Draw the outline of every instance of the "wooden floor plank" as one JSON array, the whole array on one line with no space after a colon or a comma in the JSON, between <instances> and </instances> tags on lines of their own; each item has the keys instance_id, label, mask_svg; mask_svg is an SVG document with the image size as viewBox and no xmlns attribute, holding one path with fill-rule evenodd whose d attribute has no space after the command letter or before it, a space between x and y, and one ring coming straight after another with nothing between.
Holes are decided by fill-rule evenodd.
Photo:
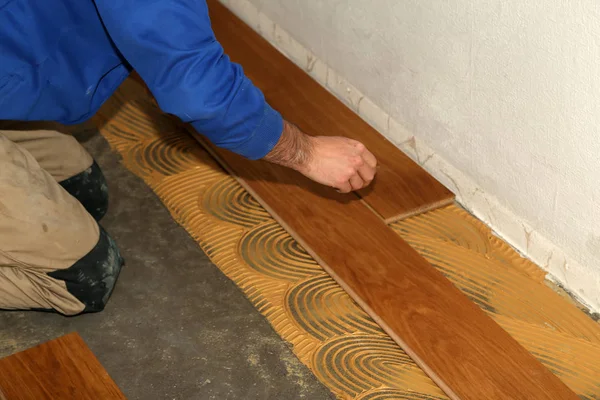
<instances>
[{"instance_id":1,"label":"wooden floor plank","mask_svg":"<svg viewBox=\"0 0 600 400\"><path fill-rule=\"evenodd\" d=\"M7 400L109 400L125 399L125 397L78 334L72 333L0 360L0 389Z\"/></svg>"},{"instance_id":2,"label":"wooden floor plank","mask_svg":"<svg viewBox=\"0 0 600 400\"><path fill-rule=\"evenodd\" d=\"M415 361L452 399L469 400L505 400L578 399L575 394L459 290L355 197L334 192L309 180L296 172L261 161L250 162L232 153L203 142L205 146L350 295Z\"/></svg>"},{"instance_id":3,"label":"wooden floor plank","mask_svg":"<svg viewBox=\"0 0 600 400\"><path fill-rule=\"evenodd\" d=\"M451 203L454 199L453 193L440 183L313 79L306 73L283 55L258 34L215 0L209 2L212 25L217 38L233 61L242 65L247 76L262 90L270 104L288 119L309 134L345 136L361 141L376 155L380 165L376 179L369 188L359 192L364 199L385 221L390 222Z\"/></svg>"}]
</instances>

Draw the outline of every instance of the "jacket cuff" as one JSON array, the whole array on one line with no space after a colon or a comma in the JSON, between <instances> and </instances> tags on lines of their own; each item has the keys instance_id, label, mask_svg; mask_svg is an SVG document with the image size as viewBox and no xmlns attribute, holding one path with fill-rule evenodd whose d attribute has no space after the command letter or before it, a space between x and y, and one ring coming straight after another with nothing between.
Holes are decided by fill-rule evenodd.
<instances>
[{"instance_id":1,"label":"jacket cuff","mask_svg":"<svg viewBox=\"0 0 600 400\"><path fill-rule=\"evenodd\" d=\"M248 159L253 160L261 159L269 153L278 142L282 134L283 128L283 117L267 103L265 101L262 119L257 126L248 139L234 147L230 147L227 149Z\"/></svg>"}]
</instances>

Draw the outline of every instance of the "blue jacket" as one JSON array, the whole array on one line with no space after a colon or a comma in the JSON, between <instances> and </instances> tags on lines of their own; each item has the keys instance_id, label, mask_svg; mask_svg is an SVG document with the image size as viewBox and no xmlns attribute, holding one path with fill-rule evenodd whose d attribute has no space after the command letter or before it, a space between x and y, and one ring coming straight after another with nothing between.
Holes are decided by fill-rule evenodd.
<instances>
[{"instance_id":1,"label":"blue jacket","mask_svg":"<svg viewBox=\"0 0 600 400\"><path fill-rule=\"evenodd\" d=\"M91 117L134 68L139 73L152 92L163 111L173 114L192 125L214 143L251 159L263 158L277 142L283 129L282 116L267 104L262 93L245 76L241 67L231 62L216 39L211 28L206 2L202 0L0 0L0 120L52 120L67 124L79 123Z\"/></svg>"}]
</instances>

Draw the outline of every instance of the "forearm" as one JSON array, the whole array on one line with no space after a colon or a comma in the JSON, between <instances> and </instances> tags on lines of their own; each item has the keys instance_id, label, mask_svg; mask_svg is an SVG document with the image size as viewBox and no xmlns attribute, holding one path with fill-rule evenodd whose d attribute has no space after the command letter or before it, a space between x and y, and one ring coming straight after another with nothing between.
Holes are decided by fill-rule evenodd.
<instances>
[{"instance_id":1,"label":"forearm","mask_svg":"<svg viewBox=\"0 0 600 400\"><path fill-rule=\"evenodd\" d=\"M313 144L310 136L304 133L296 126L284 120L283 131L278 142L274 147L263 159L270 162L301 171L308 165L313 155Z\"/></svg>"},{"instance_id":2,"label":"forearm","mask_svg":"<svg viewBox=\"0 0 600 400\"><path fill-rule=\"evenodd\" d=\"M211 27L206 1L193 0L94 0L109 35L120 51L149 87L162 110L178 117L192 126L214 144L253 160L262 158L271 151L280 138L283 127L282 116L266 102L262 93L244 74L241 66L231 62L216 39Z\"/></svg>"}]
</instances>

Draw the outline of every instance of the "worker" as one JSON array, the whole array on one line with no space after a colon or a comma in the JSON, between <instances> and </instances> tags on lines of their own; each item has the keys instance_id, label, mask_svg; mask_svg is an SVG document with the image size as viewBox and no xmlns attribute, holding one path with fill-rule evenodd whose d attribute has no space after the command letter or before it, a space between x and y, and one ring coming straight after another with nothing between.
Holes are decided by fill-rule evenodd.
<instances>
[{"instance_id":1,"label":"worker","mask_svg":"<svg viewBox=\"0 0 600 400\"><path fill-rule=\"evenodd\" d=\"M374 179L376 159L362 143L342 137L308 136L286 120L266 102L263 95L244 74L242 68L229 60L212 32L207 4L200 0L0 0L0 309L43 310L72 315L103 310L111 294L123 263L119 250L109 235L98 223L108 209L108 194L105 179L98 165L73 137L54 130L30 126L22 128L22 121L52 121L67 125L78 124L89 119L133 70L137 71L163 111L174 115L192 126L216 145L253 160L263 159L298 171L316 182L346 192L364 188Z\"/></svg>"}]
</instances>

